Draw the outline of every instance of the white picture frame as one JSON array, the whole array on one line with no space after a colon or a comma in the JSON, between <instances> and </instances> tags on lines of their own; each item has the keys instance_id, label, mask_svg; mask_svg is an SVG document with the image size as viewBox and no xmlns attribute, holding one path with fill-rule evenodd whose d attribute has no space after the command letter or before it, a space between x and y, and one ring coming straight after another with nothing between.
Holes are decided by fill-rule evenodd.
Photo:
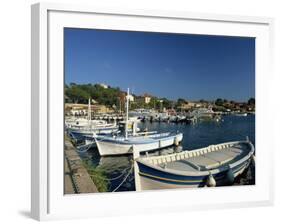
<instances>
[{"instance_id":1,"label":"white picture frame","mask_svg":"<svg viewBox=\"0 0 281 224\"><path fill-rule=\"evenodd\" d=\"M42 3L32 5L32 137L32 167L31 171L32 183L31 213L33 218L39 220L108 216L148 213L185 211L189 209L201 209L271 205L273 201L273 147L270 133L263 131L268 129L271 122L270 109L266 107L269 98L272 74L271 68L273 41L273 19L269 18L181 12L111 9L104 9L88 6ZM250 186L176 190L139 192L86 194L66 196L63 193L63 86L63 27L93 28L166 32L218 35L243 36L256 37L256 111L256 155L256 186Z\"/></svg>"}]
</instances>

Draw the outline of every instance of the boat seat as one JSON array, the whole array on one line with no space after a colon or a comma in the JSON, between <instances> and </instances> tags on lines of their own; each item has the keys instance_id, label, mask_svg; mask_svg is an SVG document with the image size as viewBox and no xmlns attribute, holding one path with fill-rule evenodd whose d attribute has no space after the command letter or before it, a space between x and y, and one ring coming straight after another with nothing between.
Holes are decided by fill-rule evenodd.
<instances>
[{"instance_id":1,"label":"boat seat","mask_svg":"<svg viewBox=\"0 0 281 224\"><path fill-rule=\"evenodd\" d=\"M233 147L229 148L229 152L230 151L237 153L242 153L242 148L240 147L234 146L236 147Z\"/></svg>"},{"instance_id":2,"label":"boat seat","mask_svg":"<svg viewBox=\"0 0 281 224\"><path fill-rule=\"evenodd\" d=\"M239 155L241 153L239 152L232 151L227 149L228 150L221 150L221 153L223 153L229 156L234 157Z\"/></svg>"},{"instance_id":3,"label":"boat seat","mask_svg":"<svg viewBox=\"0 0 281 224\"><path fill-rule=\"evenodd\" d=\"M234 157L228 155L221 152L221 151L217 151L215 152L209 153L203 156L206 157L215 161L219 163L220 165L228 162L234 158Z\"/></svg>"},{"instance_id":4,"label":"boat seat","mask_svg":"<svg viewBox=\"0 0 281 224\"><path fill-rule=\"evenodd\" d=\"M181 160L172 162L166 164L166 168L171 169L185 171L200 171L200 167L197 166L185 160Z\"/></svg>"},{"instance_id":5,"label":"boat seat","mask_svg":"<svg viewBox=\"0 0 281 224\"><path fill-rule=\"evenodd\" d=\"M215 161L204 156L199 156L201 157L193 157L187 160L188 162L193 164L199 167L200 167L201 170L208 169L208 167L218 166L219 164L219 163Z\"/></svg>"}]
</instances>

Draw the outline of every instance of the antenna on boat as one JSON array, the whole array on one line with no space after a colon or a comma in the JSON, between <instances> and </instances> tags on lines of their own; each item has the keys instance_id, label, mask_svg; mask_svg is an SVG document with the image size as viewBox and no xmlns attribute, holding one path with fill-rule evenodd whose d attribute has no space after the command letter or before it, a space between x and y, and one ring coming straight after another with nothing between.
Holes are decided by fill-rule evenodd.
<instances>
[{"instance_id":1,"label":"antenna on boat","mask_svg":"<svg viewBox=\"0 0 281 224\"><path fill-rule=\"evenodd\" d=\"M125 139L129 138L128 137L128 120L129 106L129 87L127 90L126 105L126 117L125 132Z\"/></svg>"}]
</instances>

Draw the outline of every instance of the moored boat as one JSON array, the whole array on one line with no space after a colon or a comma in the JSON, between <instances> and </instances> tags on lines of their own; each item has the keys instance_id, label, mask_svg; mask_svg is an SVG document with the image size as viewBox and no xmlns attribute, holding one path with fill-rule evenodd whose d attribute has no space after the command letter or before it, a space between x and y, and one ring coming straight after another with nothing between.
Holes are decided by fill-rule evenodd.
<instances>
[{"instance_id":1,"label":"moored boat","mask_svg":"<svg viewBox=\"0 0 281 224\"><path fill-rule=\"evenodd\" d=\"M80 128L69 128L67 129L68 133L72 134L73 135L79 135L85 137L93 137L93 135L102 134L110 134L119 130L118 125L114 124L106 124L106 125L94 127Z\"/></svg>"},{"instance_id":2,"label":"moored boat","mask_svg":"<svg viewBox=\"0 0 281 224\"><path fill-rule=\"evenodd\" d=\"M101 156L109 155L113 155L132 154L134 149L135 149L141 152L146 151L154 150L167 147L173 145L178 145L182 141L183 137L183 133L172 133L168 132L164 133L150 134L143 133L143 135L137 134L135 125L132 126L133 131L132 135L128 135L128 131L129 119L128 115L129 113L129 88L127 93L126 108L125 132L123 136L114 136L107 137L109 136L102 137L98 136L94 138L99 152ZM132 124L136 124L135 122Z\"/></svg>"},{"instance_id":3,"label":"moored boat","mask_svg":"<svg viewBox=\"0 0 281 224\"><path fill-rule=\"evenodd\" d=\"M118 131L118 127L116 123L107 123L104 121L100 121L92 120L92 118L91 113L92 115L91 106L91 101L89 98L88 105L88 119L72 119L66 120L66 127L67 131L70 135L74 137L77 136L88 137L92 137L93 135L102 134L109 134Z\"/></svg>"},{"instance_id":4,"label":"moored boat","mask_svg":"<svg viewBox=\"0 0 281 224\"><path fill-rule=\"evenodd\" d=\"M224 143L216 145L211 145L207 147L190 151L185 151L162 156L148 157L141 157L138 151L134 149L134 152L135 186L137 191L158 189L188 188L193 187L216 186L227 185L233 183L234 179L244 171L249 165L254 155L254 146L250 141L246 140L247 141L240 141Z\"/></svg>"},{"instance_id":5,"label":"moored boat","mask_svg":"<svg viewBox=\"0 0 281 224\"><path fill-rule=\"evenodd\" d=\"M247 116L249 114L245 113L237 113L234 115L239 116Z\"/></svg>"},{"instance_id":6,"label":"moored boat","mask_svg":"<svg viewBox=\"0 0 281 224\"><path fill-rule=\"evenodd\" d=\"M182 141L183 137L183 133L172 133L166 132L168 133L150 134L147 135L129 136L126 138L123 136L114 136L110 137L106 136L101 136L95 137L95 141L100 155L102 156L109 155L113 155L132 154L134 149L135 149L141 152L154 150L164 148L173 145L178 145Z\"/></svg>"}]
</instances>

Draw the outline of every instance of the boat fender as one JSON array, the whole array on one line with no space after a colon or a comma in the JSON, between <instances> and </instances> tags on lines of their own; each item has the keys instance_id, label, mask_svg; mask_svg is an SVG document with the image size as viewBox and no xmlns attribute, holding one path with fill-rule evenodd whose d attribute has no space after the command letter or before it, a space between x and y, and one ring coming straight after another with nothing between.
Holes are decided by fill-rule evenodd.
<instances>
[{"instance_id":1,"label":"boat fender","mask_svg":"<svg viewBox=\"0 0 281 224\"><path fill-rule=\"evenodd\" d=\"M232 184L234 181L234 175L232 169L231 168L227 171L226 178L227 182L230 184Z\"/></svg>"},{"instance_id":2,"label":"boat fender","mask_svg":"<svg viewBox=\"0 0 281 224\"><path fill-rule=\"evenodd\" d=\"M174 145L178 146L179 144L179 140L176 136L174 139Z\"/></svg>"},{"instance_id":3,"label":"boat fender","mask_svg":"<svg viewBox=\"0 0 281 224\"><path fill-rule=\"evenodd\" d=\"M252 155L252 162L253 166L255 166L256 160L255 155Z\"/></svg>"},{"instance_id":4,"label":"boat fender","mask_svg":"<svg viewBox=\"0 0 281 224\"><path fill-rule=\"evenodd\" d=\"M216 186L216 182L212 174L211 173L208 177L207 182L206 182L208 187L215 187Z\"/></svg>"},{"instance_id":5,"label":"boat fender","mask_svg":"<svg viewBox=\"0 0 281 224\"><path fill-rule=\"evenodd\" d=\"M159 148L162 148L161 140L159 140Z\"/></svg>"}]
</instances>

